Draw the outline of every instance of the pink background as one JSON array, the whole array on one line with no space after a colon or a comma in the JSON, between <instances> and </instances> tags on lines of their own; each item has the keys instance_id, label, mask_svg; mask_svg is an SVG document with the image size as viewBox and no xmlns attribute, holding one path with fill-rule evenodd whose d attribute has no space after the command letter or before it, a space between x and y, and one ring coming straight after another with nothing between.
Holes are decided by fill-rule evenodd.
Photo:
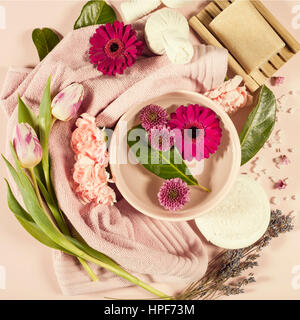
<instances>
[{"instance_id":1,"label":"pink background","mask_svg":"<svg viewBox=\"0 0 300 320\"><path fill-rule=\"evenodd\" d=\"M261 150L256 164L250 163L241 168L241 172L246 172L258 180L263 186L271 199L274 195L278 204L271 207L282 209L284 213L294 212L295 220L295 230L290 233L272 241L271 247L264 250L263 256L259 261L259 267L253 270L258 283L247 286L245 294L234 297L230 299L300 299L300 223L299 219L300 197L300 174L298 164L300 160L299 142L300 100L299 75L300 53L277 73L287 78L283 86L272 88L277 98L285 96L286 102L278 116L278 120L271 139L272 146ZM142 288L130 288L83 296L67 297L62 295L58 286L53 269L50 249L41 245L24 231L7 207L5 186L2 178L0 184L0 212L1 216L0 231L0 299L102 299L106 297L129 298L145 298L150 297ZM63 35L71 31L75 20L78 16L85 1L1 1L0 6L5 7L6 17L6 29L0 29L1 48L0 53L0 86L1 88L8 66L20 67L37 65L38 61L36 50L31 39L31 31L37 27L49 27L58 31ZM300 5L300 1L274 1L262 1L293 35L300 41L300 17L296 20L292 8ZM0 146L0 153L4 152L6 124L7 119L4 112L0 109L0 135L2 139ZM287 154L291 161L290 165L280 169L276 168L272 160L281 154ZM272 179L277 180L289 177L288 186L285 190L274 190ZM183 289L173 284L154 284L157 288L170 293ZM195 13L203 2L194 0L197 4L184 8L183 13L188 17ZM240 126L249 110L244 110L234 117L235 123ZM0 177L6 176L7 173L1 160L0 165ZM6 270L5 290L3 287L2 269ZM299 25L292 24L293 18ZM288 152L289 148L293 148L293 152ZM199 41L194 36L192 41ZM260 177L254 172L259 171ZM292 89L294 94L288 94Z\"/></svg>"}]
</instances>

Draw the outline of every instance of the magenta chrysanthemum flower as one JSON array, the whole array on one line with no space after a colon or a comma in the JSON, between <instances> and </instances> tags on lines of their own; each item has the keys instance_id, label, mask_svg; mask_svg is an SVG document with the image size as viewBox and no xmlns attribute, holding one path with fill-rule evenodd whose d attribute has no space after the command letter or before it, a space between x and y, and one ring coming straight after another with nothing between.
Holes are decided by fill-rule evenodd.
<instances>
[{"instance_id":1,"label":"magenta chrysanthemum flower","mask_svg":"<svg viewBox=\"0 0 300 320\"><path fill-rule=\"evenodd\" d=\"M144 45L143 41L138 41L136 37L136 31L131 28L131 25L124 25L123 22L116 21L112 24L108 23L99 27L91 38L90 41L91 47L89 51L90 61L92 64L96 65L98 70L107 75L116 75L116 73L122 74L125 69L133 65L136 61L137 57L141 55Z\"/></svg>"},{"instance_id":2,"label":"magenta chrysanthemum flower","mask_svg":"<svg viewBox=\"0 0 300 320\"><path fill-rule=\"evenodd\" d=\"M151 104L143 108L140 113L140 118L142 127L147 131L156 126L162 126L167 124L168 120L168 115L165 109L160 106Z\"/></svg>"},{"instance_id":3,"label":"magenta chrysanthemum flower","mask_svg":"<svg viewBox=\"0 0 300 320\"><path fill-rule=\"evenodd\" d=\"M176 211L181 209L190 199L190 191L188 187L186 182L183 181L179 178L173 178L175 179L170 179L165 181L160 190L158 194L158 199L161 205L166 209L170 211Z\"/></svg>"},{"instance_id":4,"label":"magenta chrysanthemum flower","mask_svg":"<svg viewBox=\"0 0 300 320\"><path fill-rule=\"evenodd\" d=\"M151 147L157 150L166 151L170 150L173 147L174 143L174 139L175 135L173 131L167 126L163 125L159 125L154 127L148 131L148 137Z\"/></svg>"},{"instance_id":5,"label":"magenta chrysanthemum flower","mask_svg":"<svg viewBox=\"0 0 300 320\"><path fill-rule=\"evenodd\" d=\"M179 151L184 159L190 161L195 157L198 161L204 158L209 158L210 154L215 153L219 146L222 134L222 130L220 127L220 121L213 110L195 104L195 105L190 104L187 107L183 105L176 109L176 113L171 113L171 119L169 122L170 129L177 129L176 134L175 143Z\"/></svg>"}]
</instances>

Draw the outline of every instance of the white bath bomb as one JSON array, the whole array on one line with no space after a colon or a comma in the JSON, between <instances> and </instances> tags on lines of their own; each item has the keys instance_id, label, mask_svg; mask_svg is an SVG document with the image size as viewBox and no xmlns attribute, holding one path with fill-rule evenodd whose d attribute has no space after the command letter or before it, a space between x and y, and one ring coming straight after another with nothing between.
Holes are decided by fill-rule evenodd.
<instances>
[{"instance_id":1,"label":"white bath bomb","mask_svg":"<svg viewBox=\"0 0 300 320\"><path fill-rule=\"evenodd\" d=\"M121 3L120 7L122 14L123 17L126 23L129 23L134 21L140 18L154 10L158 7L160 6L161 2L160 0L130 0Z\"/></svg>"},{"instance_id":2,"label":"white bath bomb","mask_svg":"<svg viewBox=\"0 0 300 320\"><path fill-rule=\"evenodd\" d=\"M194 53L194 48L190 41L182 36L178 36L178 32L177 32L173 30L165 32L165 36L164 38L165 44L165 51L169 59L175 64L185 64L190 62L193 57Z\"/></svg>"},{"instance_id":3,"label":"white bath bomb","mask_svg":"<svg viewBox=\"0 0 300 320\"><path fill-rule=\"evenodd\" d=\"M194 0L161 0L163 4L165 4L167 7L172 8L179 8L184 6L189 5L194 2L196 1Z\"/></svg>"},{"instance_id":4,"label":"white bath bomb","mask_svg":"<svg viewBox=\"0 0 300 320\"><path fill-rule=\"evenodd\" d=\"M251 245L261 238L267 229L270 221L270 206L268 198L262 187L252 179L245 175L240 175L237 180L234 186L227 197L214 209L195 220L197 226L206 239L217 246L228 249L237 249L247 247Z\"/></svg>"},{"instance_id":5,"label":"white bath bomb","mask_svg":"<svg viewBox=\"0 0 300 320\"><path fill-rule=\"evenodd\" d=\"M145 38L148 46L150 50L154 53L159 55L163 55L166 51L166 39L169 37L170 33L174 34L178 37L186 39L190 38L189 37L189 26L186 18L182 14L175 10L167 8L163 8L151 14L146 23L145 28Z\"/></svg>"}]
</instances>

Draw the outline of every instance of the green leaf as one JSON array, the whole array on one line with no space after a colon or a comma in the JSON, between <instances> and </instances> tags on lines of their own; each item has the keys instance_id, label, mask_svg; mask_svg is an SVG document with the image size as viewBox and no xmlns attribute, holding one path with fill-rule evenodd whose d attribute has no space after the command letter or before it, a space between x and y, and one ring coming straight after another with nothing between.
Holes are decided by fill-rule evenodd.
<instances>
[{"instance_id":1,"label":"green leaf","mask_svg":"<svg viewBox=\"0 0 300 320\"><path fill-rule=\"evenodd\" d=\"M19 95L18 100L18 122L21 123L27 123L34 129L37 134L38 136L39 134L38 128L39 129L38 123L38 119L37 117L33 112L23 101Z\"/></svg>"},{"instance_id":2,"label":"green leaf","mask_svg":"<svg viewBox=\"0 0 300 320\"><path fill-rule=\"evenodd\" d=\"M30 214L32 218L37 225L51 240L69 252L76 256L81 258L85 258L85 252L84 252L70 241L68 240L67 236L63 235L55 225L51 219L48 215L43 209L40 205L34 189L29 179L25 173L22 169L18 161L17 156L13 147L10 142L11 151L16 165L16 169L12 166L8 160L3 156L2 156L12 176L18 187L23 199L25 206L27 210Z\"/></svg>"},{"instance_id":3,"label":"green leaf","mask_svg":"<svg viewBox=\"0 0 300 320\"><path fill-rule=\"evenodd\" d=\"M61 231L65 234L69 234L69 231L64 218L63 217L58 205L58 204L49 193L46 188L38 177L36 177L37 182L40 190L49 208L52 213L54 218L58 225Z\"/></svg>"},{"instance_id":4,"label":"green leaf","mask_svg":"<svg viewBox=\"0 0 300 320\"><path fill-rule=\"evenodd\" d=\"M259 93L258 102L256 106L249 115L247 120L240 134L241 151L242 153L241 166L247 162L254 157L256 153L260 150L269 137L273 129L275 123L276 113L276 101L275 97L273 93L269 88L264 85Z\"/></svg>"},{"instance_id":5,"label":"green leaf","mask_svg":"<svg viewBox=\"0 0 300 320\"><path fill-rule=\"evenodd\" d=\"M49 238L60 246L68 250L66 251L74 252L74 246L68 240L64 238L62 234L45 211L41 207L39 203L33 187L29 179L20 166L18 162L17 157L12 145L11 144L11 149L16 165L16 169L12 166L8 160L3 156L3 158L10 172L18 187L23 199L26 209L30 212L31 216L34 221L40 228ZM77 255L78 250L74 253Z\"/></svg>"},{"instance_id":6,"label":"green leaf","mask_svg":"<svg viewBox=\"0 0 300 320\"><path fill-rule=\"evenodd\" d=\"M58 229L51 220L46 214L41 207L39 203L33 187L29 179L20 166L18 161L14 150L12 146L11 147L12 152L16 165L16 169L12 166L8 160L4 156L3 158L10 172L18 187L23 199L26 208L35 222L43 229L51 232L54 231L55 235L58 233Z\"/></svg>"},{"instance_id":7,"label":"green leaf","mask_svg":"<svg viewBox=\"0 0 300 320\"><path fill-rule=\"evenodd\" d=\"M32 39L35 45L41 62L47 55L59 42L60 41L58 35L50 29L48 28L44 28L40 29L38 28L33 30L32 35Z\"/></svg>"},{"instance_id":8,"label":"green leaf","mask_svg":"<svg viewBox=\"0 0 300 320\"><path fill-rule=\"evenodd\" d=\"M24 219L28 220L30 222L34 222L34 221L31 216L27 213L15 198L13 194L9 184L7 180L5 178L5 180L7 187L7 196L8 206L11 211L17 216Z\"/></svg>"},{"instance_id":9,"label":"green leaf","mask_svg":"<svg viewBox=\"0 0 300 320\"><path fill-rule=\"evenodd\" d=\"M116 15L113 9L103 1L99 0L94 0L96 1L88 1L84 6L79 16L74 25L74 29L77 29L88 26L93 25L109 23L113 23L116 19Z\"/></svg>"},{"instance_id":10,"label":"green leaf","mask_svg":"<svg viewBox=\"0 0 300 320\"><path fill-rule=\"evenodd\" d=\"M80 240L78 240L74 237L68 236L66 236L67 239L80 249L84 251L89 255L97 259L102 262L110 265L115 267L117 269L122 269L116 262L104 254L94 249L87 245L81 237L80 235Z\"/></svg>"},{"instance_id":11,"label":"green leaf","mask_svg":"<svg viewBox=\"0 0 300 320\"><path fill-rule=\"evenodd\" d=\"M47 187L49 190L50 182L49 157L49 138L51 127L52 116L51 115L51 106L50 85L51 79L49 76L46 87L44 91L40 106L39 115L39 124L40 142L43 150L42 155L42 165L46 182Z\"/></svg>"},{"instance_id":12,"label":"green leaf","mask_svg":"<svg viewBox=\"0 0 300 320\"><path fill-rule=\"evenodd\" d=\"M145 149L144 151L140 150L137 153L133 152L138 157L138 161L148 170L158 176L164 179L180 178L188 184L191 185L198 185L197 181L191 174L178 151L175 147L168 151L164 152L156 150L151 147L148 142L147 135L146 131L139 125L129 130L127 137L127 142L130 148L133 150L133 146L138 142L130 139L130 133L136 129L140 129L141 135L141 143L144 144ZM155 157L156 163L153 164L153 157Z\"/></svg>"},{"instance_id":13,"label":"green leaf","mask_svg":"<svg viewBox=\"0 0 300 320\"><path fill-rule=\"evenodd\" d=\"M51 223L46 214L39 205L38 202L37 197L32 194L34 190L28 178L20 166L17 159L16 154L11 143L12 153L15 160L17 169L14 168L7 159L3 156L4 160L22 195L23 200L28 211L30 212L34 222L29 218L27 218L27 214L24 209L21 209L21 206L15 202L12 207L19 214L18 219L29 233L33 235L37 239L42 242L42 241L49 246L52 245L62 247L58 249L73 255L87 260L96 264L101 267L106 269L127 280L161 297L168 297L168 296L146 284L123 269L112 260L107 257L109 261L108 264L102 261L89 255L76 246L75 243L80 247L86 246L73 238L65 236L59 232L59 230ZM50 239L50 243L44 236L46 235ZM93 248L89 248L92 252ZM101 256L101 253L96 254ZM97 277L93 274L95 279ZM44 233L43 235L40 231Z\"/></svg>"},{"instance_id":14,"label":"green leaf","mask_svg":"<svg viewBox=\"0 0 300 320\"><path fill-rule=\"evenodd\" d=\"M73 253L71 253L60 246L50 239L38 226L34 221L30 215L25 211L19 203L14 196L10 187L9 183L5 179L7 186L7 199L9 208L14 214L20 223L29 234L30 234L37 240L43 244L51 248L52 248L71 254Z\"/></svg>"}]
</instances>

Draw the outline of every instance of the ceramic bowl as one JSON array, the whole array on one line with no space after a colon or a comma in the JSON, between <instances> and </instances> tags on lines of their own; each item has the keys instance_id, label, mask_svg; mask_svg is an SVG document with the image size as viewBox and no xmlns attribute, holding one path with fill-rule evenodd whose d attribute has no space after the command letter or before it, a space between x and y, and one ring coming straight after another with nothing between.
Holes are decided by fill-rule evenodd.
<instances>
[{"instance_id":1,"label":"ceramic bowl","mask_svg":"<svg viewBox=\"0 0 300 320\"><path fill-rule=\"evenodd\" d=\"M214 102L202 95L197 93L185 91L178 91L163 95L141 103L124 114L120 120L113 134L110 146L110 155L115 154L115 161L111 161L111 169L116 185L123 196L132 206L142 213L153 218L164 220L174 221L191 220L212 209L227 195L234 183L238 175L241 161L241 152L239 138L235 126L225 111ZM222 131L221 143L216 153L211 155L209 159L205 159L202 173L195 177L201 185L209 188L211 192L206 192L196 187L191 187L190 200L181 210L174 212L167 211L160 205L156 195L165 180L151 173L140 164L129 161L125 164L118 163L117 159L121 157L120 152L130 154L127 144L127 131L120 127L127 123L128 130L139 124L139 111L148 104L157 104L167 109L168 114L175 111L180 105L197 104L210 108L216 113L220 120Z\"/></svg>"}]
</instances>

